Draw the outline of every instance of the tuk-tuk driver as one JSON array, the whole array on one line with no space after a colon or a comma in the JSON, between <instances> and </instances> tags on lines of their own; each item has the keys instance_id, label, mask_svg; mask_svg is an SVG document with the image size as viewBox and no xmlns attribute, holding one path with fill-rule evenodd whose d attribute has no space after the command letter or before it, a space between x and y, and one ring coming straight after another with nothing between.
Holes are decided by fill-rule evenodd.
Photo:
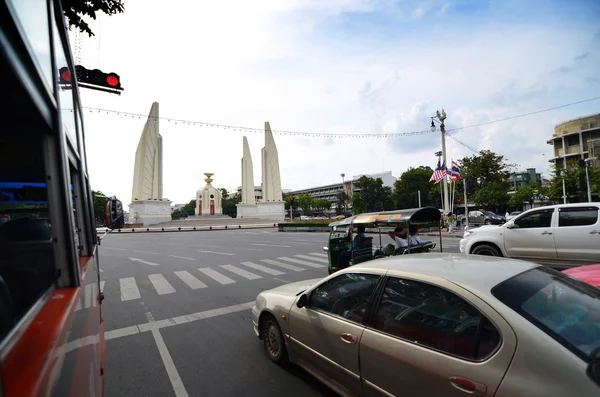
<instances>
[{"instance_id":1,"label":"tuk-tuk driver","mask_svg":"<svg viewBox=\"0 0 600 397\"><path fill-rule=\"evenodd\" d=\"M365 230L366 230L364 225L359 225L357 228L357 232L353 240L351 247L340 256L337 267L340 268L344 268L348 266L353 252L357 252L360 247L360 241L366 237Z\"/></svg>"}]
</instances>

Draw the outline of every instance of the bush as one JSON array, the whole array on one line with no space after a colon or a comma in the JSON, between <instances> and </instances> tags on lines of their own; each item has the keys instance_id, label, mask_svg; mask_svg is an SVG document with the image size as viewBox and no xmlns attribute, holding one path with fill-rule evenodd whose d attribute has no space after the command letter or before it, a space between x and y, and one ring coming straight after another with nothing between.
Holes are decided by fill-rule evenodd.
<instances>
[{"instance_id":1,"label":"bush","mask_svg":"<svg viewBox=\"0 0 600 397\"><path fill-rule=\"evenodd\" d=\"M295 222L291 222L279 223L278 226L281 227L310 227L327 226L331 223L335 221L331 220L320 220L322 221L314 220L310 220L312 221Z\"/></svg>"}]
</instances>

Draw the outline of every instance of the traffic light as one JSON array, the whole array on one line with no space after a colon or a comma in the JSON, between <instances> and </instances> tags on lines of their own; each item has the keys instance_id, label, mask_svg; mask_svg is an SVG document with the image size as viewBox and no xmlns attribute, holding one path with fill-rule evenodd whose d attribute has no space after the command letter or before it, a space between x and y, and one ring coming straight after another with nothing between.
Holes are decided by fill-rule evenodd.
<instances>
[{"instance_id":1,"label":"traffic light","mask_svg":"<svg viewBox=\"0 0 600 397\"><path fill-rule=\"evenodd\" d=\"M294 199L294 197L290 197L290 205L293 206L294 202L295 197Z\"/></svg>"},{"instance_id":2,"label":"traffic light","mask_svg":"<svg viewBox=\"0 0 600 397\"><path fill-rule=\"evenodd\" d=\"M80 65L76 65L75 70L78 83L82 84L82 87L92 88L97 87L116 90L124 90L121 86L120 77L117 73L105 73L98 69L90 70ZM72 74L68 67L63 67L59 69L59 84L72 84Z\"/></svg>"}]
</instances>

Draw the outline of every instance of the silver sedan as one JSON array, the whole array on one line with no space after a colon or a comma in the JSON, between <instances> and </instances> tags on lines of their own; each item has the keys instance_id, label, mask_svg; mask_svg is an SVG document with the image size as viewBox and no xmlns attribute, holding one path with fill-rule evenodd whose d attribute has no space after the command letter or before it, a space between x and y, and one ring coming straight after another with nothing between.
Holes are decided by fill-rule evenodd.
<instances>
[{"instance_id":1,"label":"silver sedan","mask_svg":"<svg viewBox=\"0 0 600 397\"><path fill-rule=\"evenodd\" d=\"M421 254L376 260L342 270L326 278L285 285L259 294L252 312L254 329L272 361L283 364L289 361L302 367L342 396L436 396L554 397L600 395L600 289L545 267L518 260L455 254Z\"/></svg>"}]
</instances>

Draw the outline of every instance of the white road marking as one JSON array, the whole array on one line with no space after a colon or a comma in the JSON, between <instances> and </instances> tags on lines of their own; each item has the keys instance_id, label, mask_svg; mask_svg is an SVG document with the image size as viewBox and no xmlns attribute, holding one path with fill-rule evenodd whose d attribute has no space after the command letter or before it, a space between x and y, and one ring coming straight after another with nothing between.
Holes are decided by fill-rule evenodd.
<instances>
[{"instance_id":1,"label":"white road marking","mask_svg":"<svg viewBox=\"0 0 600 397\"><path fill-rule=\"evenodd\" d=\"M101 281L100 284L100 291L103 292L104 290L105 281Z\"/></svg>"},{"instance_id":2,"label":"white road marking","mask_svg":"<svg viewBox=\"0 0 600 397\"><path fill-rule=\"evenodd\" d=\"M143 260L142 259L129 257L129 258L131 261L143 263L152 266L159 266L160 264Z\"/></svg>"},{"instance_id":3,"label":"white road marking","mask_svg":"<svg viewBox=\"0 0 600 397\"><path fill-rule=\"evenodd\" d=\"M105 247L101 247L101 249L112 250L124 251L127 249L119 248Z\"/></svg>"},{"instance_id":4,"label":"white road marking","mask_svg":"<svg viewBox=\"0 0 600 397\"><path fill-rule=\"evenodd\" d=\"M232 256L237 254L231 253L225 253L221 252L209 251L198 250L198 252L213 254L226 255Z\"/></svg>"},{"instance_id":5,"label":"white road marking","mask_svg":"<svg viewBox=\"0 0 600 397\"><path fill-rule=\"evenodd\" d=\"M285 274L285 272L282 272L278 270L272 269L262 265L251 262L241 262L242 265L255 269L274 276Z\"/></svg>"},{"instance_id":6,"label":"white road marking","mask_svg":"<svg viewBox=\"0 0 600 397\"><path fill-rule=\"evenodd\" d=\"M321 257L328 258L328 255L327 254L319 253L309 253L309 255Z\"/></svg>"},{"instance_id":7,"label":"white road marking","mask_svg":"<svg viewBox=\"0 0 600 397\"><path fill-rule=\"evenodd\" d=\"M292 247L288 245L284 245L268 244L250 244L248 245L258 246L275 247L287 248L291 248Z\"/></svg>"},{"instance_id":8,"label":"white road marking","mask_svg":"<svg viewBox=\"0 0 600 397\"><path fill-rule=\"evenodd\" d=\"M319 264L317 264L302 260L293 258L284 257L280 257L276 259L290 262L299 264L315 268L321 268L326 267L326 266Z\"/></svg>"},{"instance_id":9,"label":"white road marking","mask_svg":"<svg viewBox=\"0 0 600 397\"><path fill-rule=\"evenodd\" d=\"M104 272L104 270L103 269L99 269L100 272Z\"/></svg>"},{"instance_id":10,"label":"white road marking","mask_svg":"<svg viewBox=\"0 0 600 397\"><path fill-rule=\"evenodd\" d=\"M134 252L143 253L155 255L160 255L160 253L151 252L149 251L138 250L134 250Z\"/></svg>"},{"instance_id":11,"label":"white road marking","mask_svg":"<svg viewBox=\"0 0 600 397\"><path fill-rule=\"evenodd\" d=\"M122 337L136 334L140 333L140 330L137 325L133 325L135 326L131 326L123 328L113 330L105 332L105 339L107 340L114 339Z\"/></svg>"},{"instance_id":12,"label":"white road marking","mask_svg":"<svg viewBox=\"0 0 600 397\"><path fill-rule=\"evenodd\" d=\"M74 311L76 312L82 309L82 300L80 296L77 300L77 301Z\"/></svg>"},{"instance_id":13,"label":"white road marking","mask_svg":"<svg viewBox=\"0 0 600 397\"><path fill-rule=\"evenodd\" d=\"M168 376L173 388L176 397L189 397L187 392L166 345L158 328L153 328L151 331ZM154 319L149 311L146 314L150 323L155 323Z\"/></svg>"},{"instance_id":14,"label":"white road marking","mask_svg":"<svg viewBox=\"0 0 600 397\"><path fill-rule=\"evenodd\" d=\"M205 288L208 286L202 282L195 277L193 275L186 271L177 271L173 273L177 276L192 289L196 289Z\"/></svg>"},{"instance_id":15,"label":"white road marking","mask_svg":"<svg viewBox=\"0 0 600 397\"><path fill-rule=\"evenodd\" d=\"M88 308L92 306L93 298L92 294L93 296L92 284L86 284L84 288L84 308Z\"/></svg>"},{"instance_id":16,"label":"white road marking","mask_svg":"<svg viewBox=\"0 0 600 397\"><path fill-rule=\"evenodd\" d=\"M287 264L273 260L267 259L263 259L259 261L261 261L265 263L283 268L294 271L303 271L307 269L302 268L292 265Z\"/></svg>"},{"instance_id":17,"label":"white road marking","mask_svg":"<svg viewBox=\"0 0 600 397\"><path fill-rule=\"evenodd\" d=\"M221 267L249 280L257 279L262 277L253 273L247 271L243 269L230 265L221 265Z\"/></svg>"},{"instance_id":18,"label":"white road marking","mask_svg":"<svg viewBox=\"0 0 600 397\"><path fill-rule=\"evenodd\" d=\"M177 258L189 260L195 261L198 259L188 257L173 255L168 255L175 258Z\"/></svg>"},{"instance_id":19,"label":"white road marking","mask_svg":"<svg viewBox=\"0 0 600 397\"><path fill-rule=\"evenodd\" d=\"M141 296L134 277L125 278L119 279L120 285L121 297L121 301L125 301L130 300L139 299Z\"/></svg>"},{"instance_id":20,"label":"white road marking","mask_svg":"<svg viewBox=\"0 0 600 397\"><path fill-rule=\"evenodd\" d=\"M264 251L263 249L253 248L237 247L232 247L235 249L245 250L258 251Z\"/></svg>"},{"instance_id":21,"label":"white road marking","mask_svg":"<svg viewBox=\"0 0 600 397\"><path fill-rule=\"evenodd\" d=\"M229 284L237 282L236 281L210 268L199 268L198 270L219 283L224 285Z\"/></svg>"},{"instance_id":22,"label":"white road marking","mask_svg":"<svg viewBox=\"0 0 600 397\"><path fill-rule=\"evenodd\" d=\"M156 291L160 295L172 293L176 292L175 290L162 274L152 274L148 276Z\"/></svg>"},{"instance_id":23,"label":"white road marking","mask_svg":"<svg viewBox=\"0 0 600 397\"><path fill-rule=\"evenodd\" d=\"M315 261L327 264L330 262L327 259L314 257L306 255L294 255L294 257Z\"/></svg>"}]
</instances>

